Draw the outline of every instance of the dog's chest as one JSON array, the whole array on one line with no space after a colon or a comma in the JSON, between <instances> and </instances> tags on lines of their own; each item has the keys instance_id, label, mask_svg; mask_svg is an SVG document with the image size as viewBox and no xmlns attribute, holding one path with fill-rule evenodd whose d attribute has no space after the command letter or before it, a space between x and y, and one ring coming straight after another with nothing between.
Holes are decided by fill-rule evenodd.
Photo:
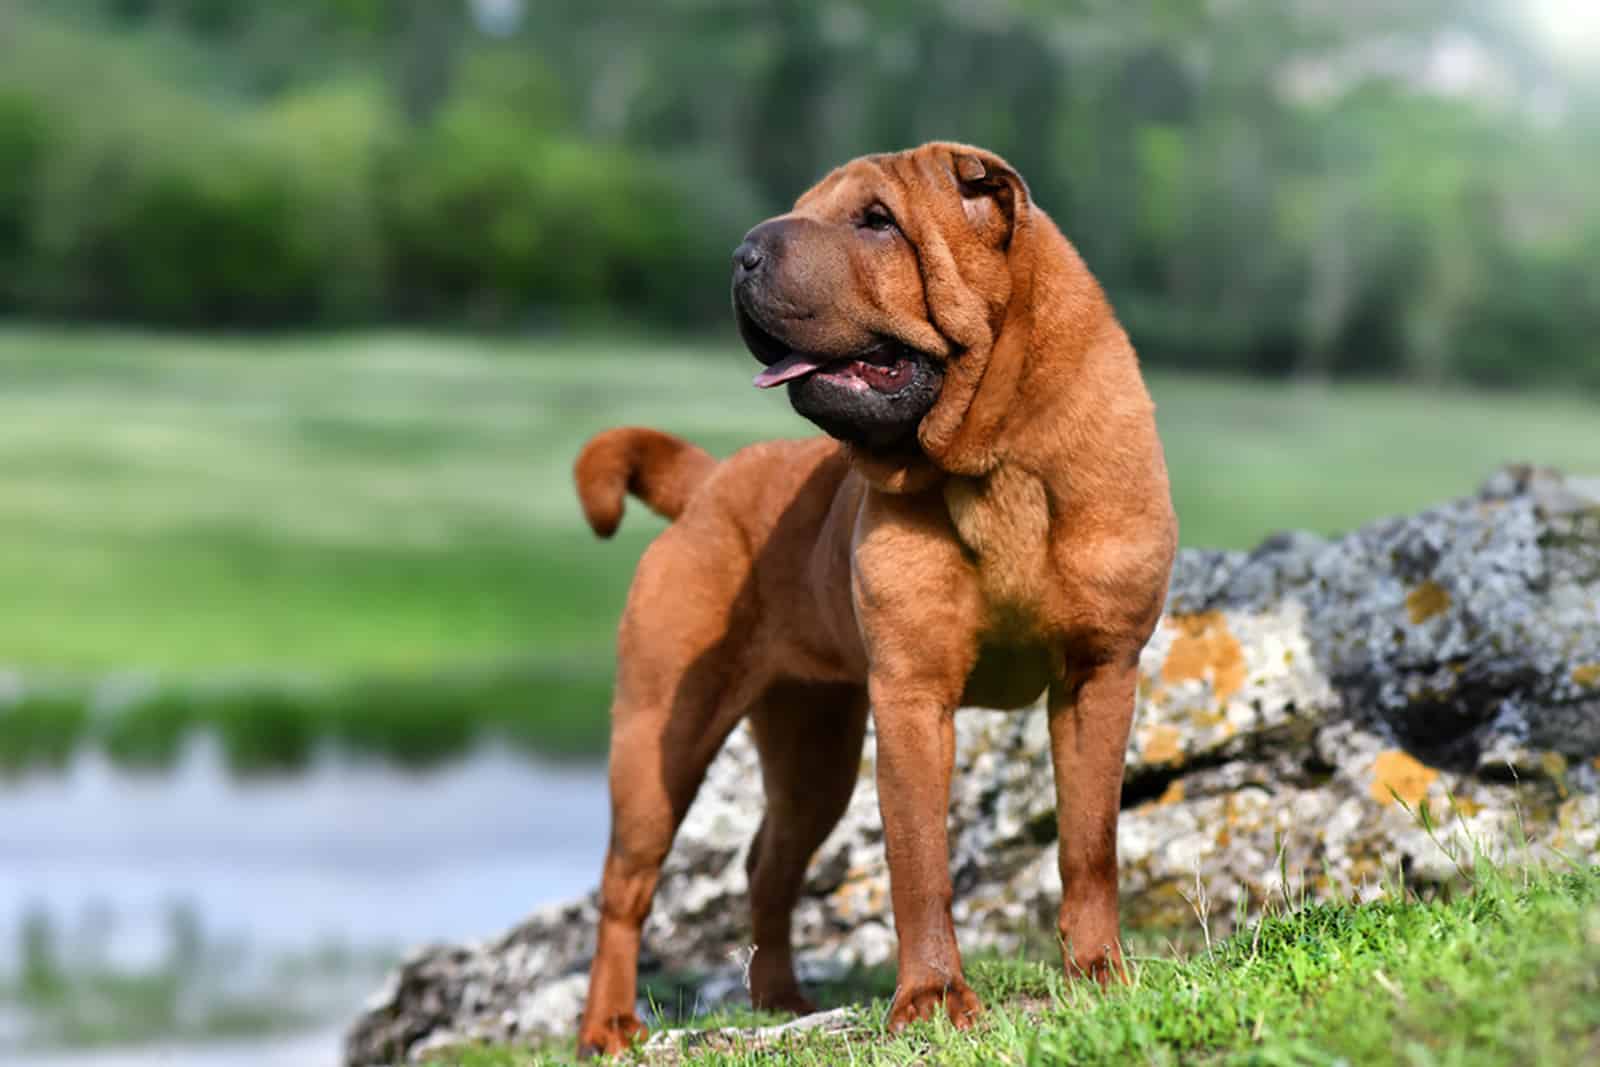
<instances>
[{"instance_id":1,"label":"dog's chest","mask_svg":"<svg viewBox=\"0 0 1600 1067\"><path fill-rule=\"evenodd\" d=\"M1051 521L1047 492L1043 482L1032 474L1003 466L981 478L953 477L946 482L944 493L947 508L960 540L972 556L991 620L999 625L1018 624L1026 627L1038 620L1048 588L1048 551Z\"/></svg>"}]
</instances>

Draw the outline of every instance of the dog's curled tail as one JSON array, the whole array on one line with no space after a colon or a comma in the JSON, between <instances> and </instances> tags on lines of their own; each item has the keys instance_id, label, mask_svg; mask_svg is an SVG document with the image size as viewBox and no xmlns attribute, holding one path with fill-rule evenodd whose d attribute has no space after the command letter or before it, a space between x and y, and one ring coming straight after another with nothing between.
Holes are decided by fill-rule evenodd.
<instances>
[{"instance_id":1,"label":"dog's curled tail","mask_svg":"<svg viewBox=\"0 0 1600 1067\"><path fill-rule=\"evenodd\" d=\"M632 493L659 515L673 520L683 511L692 495L708 477L719 462L701 448L674 436L648 428L624 427L605 431L592 438L579 453L574 471L578 494L586 519L597 536L607 539L615 533L622 519L625 493Z\"/></svg>"}]
</instances>

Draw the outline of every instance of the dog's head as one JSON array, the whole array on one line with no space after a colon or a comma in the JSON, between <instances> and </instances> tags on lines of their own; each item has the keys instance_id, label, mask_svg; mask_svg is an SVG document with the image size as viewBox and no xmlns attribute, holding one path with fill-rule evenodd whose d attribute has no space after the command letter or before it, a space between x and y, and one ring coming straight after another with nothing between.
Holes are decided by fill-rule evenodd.
<instances>
[{"instance_id":1,"label":"dog's head","mask_svg":"<svg viewBox=\"0 0 1600 1067\"><path fill-rule=\"evenodd\" d=\"M961 144L933 143L906 152L860 158L832 172L798 200L793 210L752 228L734 254L733 303L746 346L766 368L754 381L760 387L786 385L795 410L868 456L919 452L949 472L978 473L993 462L986 443L1017 386L1031 298L1035 233L1050 224L1032 208L1024 180L993 153ZM1017 335L1015 358L1004 359L1008 335Z\"/></svg>"}]
</instances>

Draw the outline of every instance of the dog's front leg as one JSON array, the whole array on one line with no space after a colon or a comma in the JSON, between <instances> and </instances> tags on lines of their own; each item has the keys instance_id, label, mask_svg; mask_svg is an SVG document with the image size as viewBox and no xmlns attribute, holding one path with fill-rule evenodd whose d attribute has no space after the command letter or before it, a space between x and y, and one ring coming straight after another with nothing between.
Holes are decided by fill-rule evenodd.
<instances>
[{"instance_id":1,"label":"dog's front leg","mask_svg":"<svg viewBox=\"0 0 1600 1067\"><path fill-rule=\"evenodd\" d=\"M877 737L877 781L898 947L897 987L888 1022L892 1031L942 1012L958 1027L970 1026L982 1007L965 980L951 913L952 892L947 833L950 787L955 751L954 715L975 660L981 603L971 571L942 509L919 510L914 500L877 496L868 502L858 526L854 560L854 601L869 661L869 694Z\"/></svg>"},{"instance_id":2,"label":"dog's front leg","mask_svg":"<svg viewBox=\"0 0 1600 1067\"><path fill-rule=\"evenodd\" d=\"M892 692L894 685L872 685L877 738L877 781L890 880L895 927L899 943L897 987L888 1022L892 1032L943 1011L957 1027L966 1028L982 1008L965 980L951 913L952 894L947 837L948 806L953 762L955 698L926 692Z\"/></svg>"}]
</instances>

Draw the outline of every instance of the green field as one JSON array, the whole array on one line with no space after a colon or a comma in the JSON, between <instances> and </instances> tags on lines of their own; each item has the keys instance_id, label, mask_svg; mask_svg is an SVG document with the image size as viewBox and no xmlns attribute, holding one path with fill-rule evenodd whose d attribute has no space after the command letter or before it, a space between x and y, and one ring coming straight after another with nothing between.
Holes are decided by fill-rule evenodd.
<instances>
[{"instance_id":1,"label":"green field","mask_svg":"<svg viewBox=\"0 0 1600 1067\"><path fill-rule=\"evenodd\" d=\"M809 432L781 397L749 388L752 361L733 344L653 341L638 337L504 340L396 333L290 338L192 337L17 327L0 330L0 580L8 609L0 619L0 665L33 676L85 679L135 670L174 680L231 678L426 679L490 669L514 673L536 720L565 723L570 748L591 749L602 731L612 632L634 561L660 522L634 506L617 542L595 542L581 521L570 483L570 463L588 434L624 422L677 431L724 455L749 440ZM1300 526L1331 532L1468 491L1501 462L1521 459L1600 471L1600 402L1579 396L1471 394L1382 385L1314 388L1160 374L1153 379L1187 545L1248 546L1272 530ZM554 678L580 696L539 699Z\"/></svg>"},{"instance_id":2,"label":"green field","mask_svg":"<svg viewBox=\"0 0 1600 1067\"><path fill-rule=\"evenodd\" d=\"M918 1024L896 1038L883 1032L887 998L866 999L860 1023L848 1035L806 1035L762 1051L726 1040L681 1044L681 1055L634 1056L621 1061L711 1067L782 1063L796 1067L1025 1064L1092 1065L1234 1065L1254 1067L1335 1067L1352 1064L1404 1067L1554 1067L1597 1062L1600 1037L1600 867L1526 875L1479 867L1473 891L1453 899L1419 900L1401 892L1367 905L1279 902L1273 914L1210 950L1133 958L1127 985L1108 989L1064 981L1058 963L992 960L975 962L968 975L989 1009L976 1028L962 1034L943 1022ZM571 1062L569 1047L557 1050L467 1049L430 1062L431 1067L550 1067ZM694 1020L696 1028L779 1021L745 1012Z\"/></svg>"}]
</instances>

